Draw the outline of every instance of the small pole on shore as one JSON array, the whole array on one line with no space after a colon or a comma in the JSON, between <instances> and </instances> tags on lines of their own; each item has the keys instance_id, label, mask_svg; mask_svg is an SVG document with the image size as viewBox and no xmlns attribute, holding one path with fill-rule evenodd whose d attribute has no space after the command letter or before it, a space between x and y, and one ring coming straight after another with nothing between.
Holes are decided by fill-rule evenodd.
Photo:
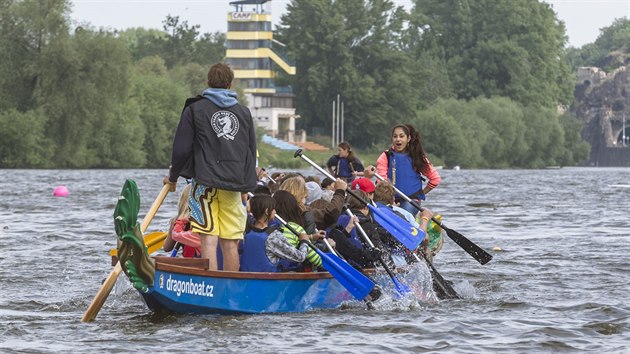
<instances>
[{"instance_id":1,"label":"small pole on shore","mask_svg":"<svg viewBox=\"0 0 630 354\"><path fill-rule=\"evenodd\" d=\"M344 110L344 102L342 102L341 105L341 141L345 141L344 136L344 125L345 121Z\"/></svg>"},{"instance_id":2,"label":"small pole on shore","mask_svg":"<svg viewBox=\"0 0 630 354\"><path fill-rule=\"evenodd\" d=\"M335 118L335 112L336 114L335 105L335 100L333 100L332 103L332 122L331 126L332 130L331 134L332 138L332 143L331 141L332 146L331 146L334 150L335 146L335 123L336 125Z\"/></svg>"}]
</instances>

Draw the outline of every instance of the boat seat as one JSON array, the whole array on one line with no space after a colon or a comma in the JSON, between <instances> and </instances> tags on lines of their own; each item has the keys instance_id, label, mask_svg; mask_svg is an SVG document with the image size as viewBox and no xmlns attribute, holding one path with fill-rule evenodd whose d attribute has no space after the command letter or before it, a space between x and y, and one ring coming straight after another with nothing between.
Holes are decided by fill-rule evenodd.
<instances>
[{"instance_id":1,"label":"boat seat","mask_svg":"<svg viewBox=\"0 0 630 354\"><path fill-rule=\"evenodd\" d=\"M157 263L165 264L174 265L185 267L197 268L204 269L209 269L209 259L203 258L194 258L174 257L160 256L156 256L152 258L154 258Z\"/></svg>"}]
</instances>

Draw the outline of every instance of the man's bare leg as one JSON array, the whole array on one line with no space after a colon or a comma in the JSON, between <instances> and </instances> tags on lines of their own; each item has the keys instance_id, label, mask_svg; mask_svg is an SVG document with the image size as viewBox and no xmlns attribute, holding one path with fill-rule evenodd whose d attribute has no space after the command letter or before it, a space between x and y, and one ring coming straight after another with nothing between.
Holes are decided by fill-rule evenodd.
<instances>
[{"instance_id":1,"label":"man's bare leg","mask_svg":"<svg viewBox=\"0 0 630 354\"><path fill-rule=\"evenodd\" d=\"M238 251L238 239L219 239L221 244L221 248L223 256L223 270L228 271L239 271L240 265L240 261Z\"/></svg>"},{"instance_id":2,"label":"man's bare leg","mask_svg":"<svg viewBox=\"0 0 630 354\"><path fill-rule=\"evenodd\" d=\"M199 234L201 242L201 258L205 258L209 259L209 270L218 270L217 260L216 253L217 253L218 237L213 235Z\"/></svg>"}]
</instances>

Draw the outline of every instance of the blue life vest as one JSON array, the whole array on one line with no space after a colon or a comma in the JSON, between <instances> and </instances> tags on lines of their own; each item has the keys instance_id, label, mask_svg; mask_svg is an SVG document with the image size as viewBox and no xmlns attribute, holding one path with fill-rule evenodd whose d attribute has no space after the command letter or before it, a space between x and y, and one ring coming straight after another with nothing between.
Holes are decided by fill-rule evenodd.
<instances>
[{"instance_id":1,"label":"blue life vest","mask_svg":"<svg viewBox=\"0 0 630 354\"><path fill-rule=\"evenodd\" d=\"M411 157L406 153L398 153L391 149L385 152L388 157L388 177L395 187L409 197L414 198L417 194L421 193L423 188L422 181L425 179L421 173L415 171Z\"/></svg>"},{"instance_id":2,"label":"blue life vest","mask_svg":"<svg viewBox=\"0 0 630 354\"><path fill-rule=\"evenodd\" d=\"M349 240L356 248L361 249L364 247L362 243L358 234L357 228L356 227L350 232L350 236ZM337 224L343 226L344 228L349 224L350 218L347 214L342 214L338 219Z\"/></svg>"},{"instance_id":3,"label":"blue life vest","mask_svg":"<svg viewBox=\"0 0 630 354\"><path fill-rule=\"evenodd\" d=\"M352 173L356 170L352 163L345 157L341 157L338 155L334 155L327 161L327 167L331 167L334 171L335 177L349 178L353 177ZM360 167L358 171L363 171Z\"/></svg>"},{"instance_id":4,"label":"blue life vest","mask_svg":"<svg viewBox=\"0 0 630 354\"><path fill-rule=\"evenodd\" d=\"M263 230L253 229L244 236L244 245L240 261L240 271L255 272L278 272L278 265L274 265L269 259L266 254L266 241L270 233L275 230L275 228L269 227Z\"/></svg>"},{"instance_id":5,"label":"blue life vest","mask_svg":"<svg viewBox=\"0 0 630 354\"><path fill-rule=\"evenodd\" d=\"M352 174L353 170L347 158L340 158L342 157L338 158L338 159L336 172L337 176L344 177L349 178L347 177L352 177Z\"/></svg>"}]
</instances>

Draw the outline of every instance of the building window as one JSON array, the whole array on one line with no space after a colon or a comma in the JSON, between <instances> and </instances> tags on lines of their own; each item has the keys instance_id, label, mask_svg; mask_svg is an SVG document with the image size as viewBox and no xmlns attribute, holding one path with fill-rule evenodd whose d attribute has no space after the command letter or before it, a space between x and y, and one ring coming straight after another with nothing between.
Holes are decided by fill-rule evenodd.
<instances>
[{"instance_id":1,"label":"building window","mask_svg":"<svg viewBox=\"0 0 630 354\"><path fill-rule=\"evenodd\" d=\"M293 98L291 97L273 97L272 100L271 104L275 107L289 108L293 108Z\"/></svg>"},{"instance_id":2,"label":"building window","mask_svg":"<svg viewBox=\"0 0 630 354\"><path fill-rule=\"evenodd\" d=\"M226 45L228 49L247 49L268 48L271 46L271 42L268 40L228 40Z\"/></svg>"},{"instance_id":3,"label":"building window","mask_svg":"<svg viewBox=\"0 0 630 354\"><path fill-rule=\"evenodd\" d=\"M242 31L271 31L271 22L267 21L261 22L255 22L228 22L228 31L233 31L237 32Z\"/></svg>"},{"instance_id":4,"label":"building window","mask_svg":"<svg viewBox=\"0 0 630 354\"><path fill-rule=\"evenodd\" d=\"M226 58L226 62L232 69L237 70L267 70L271 69L271 58Z\"/></svg>"},{"instance_id":5,"label":"building window","mask_svg":"<svg viewBox=\"0 0 630 354\"><path fill-rule=\"evenodd\" d=\"M239 82L241 86L242 87L246 89L253 88L272 88L274 87L273 80L271 79L238 79Z\"/></svg>"}]
</instances>

